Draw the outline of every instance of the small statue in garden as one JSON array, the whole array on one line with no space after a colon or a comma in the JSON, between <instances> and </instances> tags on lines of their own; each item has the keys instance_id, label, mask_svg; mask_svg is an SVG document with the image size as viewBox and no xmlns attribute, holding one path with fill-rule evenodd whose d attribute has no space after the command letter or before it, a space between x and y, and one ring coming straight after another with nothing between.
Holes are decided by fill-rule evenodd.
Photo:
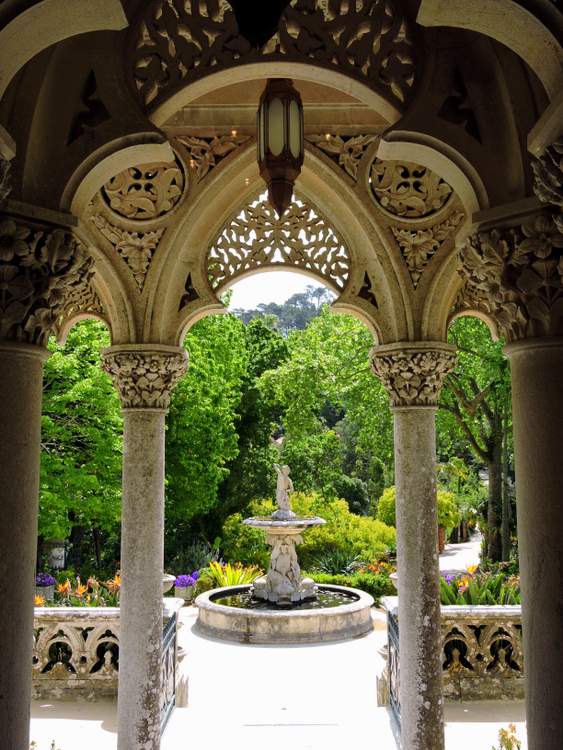
<instances>
[{"instance_id":1,"label":"small statue in garden","mask_svg":"<svg viewBox=\"0 0 563 750\"><path fill-rule=\"evenodd\" d=\"M291 503L289 497L289 493L294 491L292 480L289 478L290 469L288 465L282 465L274 464L277 474L276 500L278 508L272 515L273 518L291 518L296 516L291 509Z\"/></svg>"}]
</instances>

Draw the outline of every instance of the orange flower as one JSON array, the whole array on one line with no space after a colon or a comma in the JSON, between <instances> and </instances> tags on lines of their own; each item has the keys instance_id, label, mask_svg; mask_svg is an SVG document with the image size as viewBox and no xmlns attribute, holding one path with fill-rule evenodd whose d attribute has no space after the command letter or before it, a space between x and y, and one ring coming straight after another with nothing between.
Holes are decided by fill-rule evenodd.
<instances>
[{"instance_id":1,"label":"orange flower","mask_svg":"<svg viewBox=\"0 0 563 750\"><path fill-rule=\"evenodd\" d=\"M119 590L121 586L121 577L118 572L111 580L106 582L106 585L110 591L115 592Z\"/></svg>"},{"instance_id":2,"label":"orange flower","mask_svg":"<svg viewBox=\"0 0 563 750\"><path fill-rule=\"evenodd\" d=\"M35 595L34 598L34 606L41 607L45 606L45 599L44 597L39 595Z\"/></svg>"},{"instance_id":3,"label":"orange flower","mask_svg":"<svg viewBox=\"0 0 563 750\"><path fill-rule=\"evenodd\" d=\"M71 593L72 587L70 580L67 578L65 582L57 585L57 592L65 596L67 596Z\"/></svg>"},{"instance_id":4,"label":"orange flower","mask_svg":"<svg viewBox=\"0 0 563 750\"><path fill-rule=\"evenodd\" d=\"M79 579L74 593L79 597L81 597L87 592L88 588L86 585L80 583Z\"/></svg>"}]
</instances>

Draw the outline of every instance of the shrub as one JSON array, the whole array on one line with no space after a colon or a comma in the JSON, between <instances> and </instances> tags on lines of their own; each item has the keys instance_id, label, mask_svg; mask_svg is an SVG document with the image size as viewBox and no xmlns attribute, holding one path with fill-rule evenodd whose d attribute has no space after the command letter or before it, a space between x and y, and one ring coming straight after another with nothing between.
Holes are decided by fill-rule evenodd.
<instances>
[{"instance_id":1,"label":"shrub","mask_svg":"<svg viewBox=\"0 0 563 750\"><path fill-rule=\"evenodd\" d=\"M216 588L249 584L253 582L263 572L260 568L254 565L248 566L244 566L240 563L231 564L231 563L222 564L216 561L212 561L208 568L202 570L197 581L196 588L196 594Z\"/></svg>"},{"instance_id":2,"label":"shrub","mask_svg":"<svg viewBox=\"0 0 563 750\"><path fill-rule=\"evenodd\" d=\"M335 575L340 574L348 575L354 572L361 564L359 556L346 549L337 549L333 550L328 550L314 558L312 565L313 570Z\"/></svg>"},{"instance_id":3,"label":"shrub","mask_svg":"<svg viewBox=\"0 0 563 750\"><path fill-rule=\"evenodd\" d=\"M440 581L440 589L441 603L445 605L516 605L521 603L519 580L518 576L511 576L501 573L495 575L488 573L477 573L473 568L469 568L467 573L454 576L441 576Z\"/></svg>"},{"instance_id":4,"label":"shrub","mask_svg":"<svg viewBox=\"0 0 563 750\"><path fill-rule=\"evenodd\" d=\"M319 584L336 585L350 587L362 590L372 595L377 606L381 597L383 596L396 594L396 591L387 573L373 573L365 570L346 575L342 574L338 575L333 575L325 573L320 573L312 572L311 577Z\"/></svg>"},{"instance_id":5,"label":"shrub","mask_svg":"<svg viewBox=\"0 0 563 750\"><path fill-rule=\"evenodd\" d=\"M344 500L327 501L315 494L294 493L292 497L293 510L300 516L320 516L326 520L326 524L306 531L303 535L303 542L299 547L298 553L301 566L310 570L319 558L329 552L338 551L351 558L357 556L360 561L367 563L384 556L395 547L395 530L378 520L353 514ZM265 568L268 564L270 551L265 542L264 532L243 525L241 514L235 514L226 519L223 529L221 547L225 559L250 564L257 564ZM250 504L249 515L270 515L276 508L271 500Z\"/></svg>"},{"instance_id":6,"label":"shrub","mask_svg":"<svg viewBox=\"0 0 563 750\"><path fill-rule=\"evenodd\" d=\"M437 495L438 517L438 525L444 528L449 529L456 527L460 521L460 516L456 503L454 493L442 490L438 490ZM396 526L396 489L394 485L385 489L378 502L377 517L378 520L390 526Z\"/></svg>"}]
</instances>

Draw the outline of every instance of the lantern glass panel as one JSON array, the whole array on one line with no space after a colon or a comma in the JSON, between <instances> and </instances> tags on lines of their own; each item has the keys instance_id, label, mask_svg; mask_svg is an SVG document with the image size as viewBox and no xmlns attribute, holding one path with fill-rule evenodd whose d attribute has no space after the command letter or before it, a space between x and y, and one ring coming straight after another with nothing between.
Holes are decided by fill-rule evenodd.
<instances>
[{"instance_id":1,"label":"lantern glass panel","mask_svg":"<svg viewBox=\"0 0 563 750\"><path fill-rule=\"evenodd\" d=\"M284 108L283 103L280 98L275 98L270 102L268 113L268 143L269 151L275 156L279 156L282 152L284 148Z\"/></svg>"},{"instance_id":2,"label":"lantern glass panel","mask_svg":"<svg viewBox=\"0 0 563 750\"><path fill-rule=\"evenodd\" d=\"M298 159L300 155L302 146L301 137L301 121L300 110L297 101L293 100L290 102L289 113L289 144L291 153L295 159Z\"/></svg>"}]
</instances>

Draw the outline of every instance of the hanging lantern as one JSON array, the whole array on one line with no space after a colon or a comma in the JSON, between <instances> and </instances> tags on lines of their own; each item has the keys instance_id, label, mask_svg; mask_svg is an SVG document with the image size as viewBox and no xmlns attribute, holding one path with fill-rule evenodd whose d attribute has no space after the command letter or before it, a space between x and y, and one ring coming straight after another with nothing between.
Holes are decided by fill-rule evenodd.
<instances>
[{"instance_id":1,"label":"hanging lantern","mask_svg":"<svg viewBox=\"0 0 563 750\"><path fill-rule=\"evenodd\" d=\"M304 156L303 108L301 98L290 79L285 78L269 79L260 100L257 116L257 131L258 163L261 175L268 187L269 201L280 217L290 205L295 181L300 173Z\"/></svg>"}]
</instances>

